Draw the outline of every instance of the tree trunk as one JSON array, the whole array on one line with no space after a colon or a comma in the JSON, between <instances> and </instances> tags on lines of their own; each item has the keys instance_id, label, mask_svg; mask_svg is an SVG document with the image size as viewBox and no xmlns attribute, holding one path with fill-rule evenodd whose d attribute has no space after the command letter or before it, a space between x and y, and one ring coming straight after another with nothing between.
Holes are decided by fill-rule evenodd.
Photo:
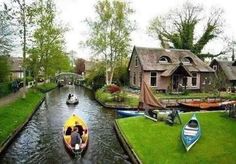
<instances>
[{"instance_id":1,"label":"tree trunk","mask_svg":"<svg viewBox=\"0 0 236 164\"><path fill-rule=\"evenodd\" d=\"M23 93L22 97L25 98L26 96L26 68L25 64L26 52L26 17L25 19L26 15L25 10L26 9L25 4L25 0L23 0L23 6L22 10L23 9L22 13L23 25Z\"/></svg>"}]
</instances>

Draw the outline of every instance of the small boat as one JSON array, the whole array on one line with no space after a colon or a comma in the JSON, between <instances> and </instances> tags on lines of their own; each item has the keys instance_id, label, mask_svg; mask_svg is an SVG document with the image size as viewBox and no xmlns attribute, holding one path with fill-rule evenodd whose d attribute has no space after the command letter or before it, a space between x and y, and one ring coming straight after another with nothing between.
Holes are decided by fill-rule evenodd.
<instances>
[{"instance_id":1,"label":"small boat","mask_svg":"<svg viewBox=\"0 0 236 164\"><path fill-rule=\"evenodd\" d=\"M119 115L123 117L139 116L145 115L144 114L144 112L142 111L138 111L124 110L117 110L118 115Z\"/></svg>"},{"instance_id":2,"label":"small boat","mask_svg":"<svg viewBox=\"0 0 236 164\"><path fill-rule=\"evenodd\" d=\"M224 109L226 105L235 104L236 104L236 101L230 101L218 102L220 101L216 102L208 102L198 101L195 101L191 102L179 103L180 106L187 108L191 108L191 110L216 110L220 110Z\"/></svg>"},{"instance_id":3,"label":"small boat","mask_svg":"<svg viewBox=\"0 0 236 164\"><path fill-rule=\"evenodd\" d=\"M88 128L86 124L83 119L78 116L77 117L74 113L65 123L63 129L63 139L65 146L69 152L76 156L81 156L82 154L86 149L88 145L88 140L89 136L88 132ZM84 131L82 137L81 135L82 141L81 145L77 144L74 146L76 147L72 147L71 144L71 135L66 134L66 132L68 128L72 128L74 127L76 123L82 126Z\"/></svg>"},{"instance_id":4,"label":"small boat","mask_svg":"<svg viewBox=\"0 0 236 164\"><path fill-rule=\"evenodd\" d=\"M189 121L183 128L182 131L182 141L186 149L186 151L189 151L192 146L198 141L201 135L201 130L199 122L196 117L194 113L192 117Z\"/></svg>"},{"instance_id":5,"label":"small boat","mask_svg":"<svg viewBox=\"0 0 236 164\"><path fill-rule=\"evenodd\" d=\"M71 98L66 100L66 104L71 105L69 104L74 105L75 105L79 103L79 101L77 97L76 96L72 96Z\"/></svg>"}]
</instances>

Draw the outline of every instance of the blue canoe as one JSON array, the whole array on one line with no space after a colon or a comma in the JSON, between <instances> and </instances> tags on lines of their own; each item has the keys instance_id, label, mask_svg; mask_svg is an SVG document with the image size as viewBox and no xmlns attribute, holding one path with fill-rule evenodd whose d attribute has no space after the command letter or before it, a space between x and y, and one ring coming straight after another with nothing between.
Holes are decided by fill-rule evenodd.
<instances>
[{"instance_id":1,"label":"blue canoe","mask_svg":"<svg viewBox=\"0 0 236 164\"><path fill-rule=\"evenodd\" d=\"M125 117L137 116L141 116L145 114L144 113L143 111L137 111L123 110L117 110L118 115Z\"/></svg>"},{"instance_id":2,"label":"blue canoe","mask_svg":"<svg viewBox=\"0 0 236 164\"><path fill-rule=\"evenodd\" d=\"M201 130L199 122L194 113L192 117L189 121L183 128L182 131L182 141L186 149L186 151L189 151L192 146L198 141L201 135Z\"/></svg>"}]
</instances>

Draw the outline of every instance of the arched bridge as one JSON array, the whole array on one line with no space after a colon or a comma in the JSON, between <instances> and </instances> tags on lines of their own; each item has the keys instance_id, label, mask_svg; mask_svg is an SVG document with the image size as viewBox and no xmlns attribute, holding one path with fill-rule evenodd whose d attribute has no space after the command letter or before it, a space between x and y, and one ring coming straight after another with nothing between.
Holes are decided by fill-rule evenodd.
<instances>
[{"instance_id":1,"label":"arched bridge","mask_svg":"<svg viewBox=\"0 0 236 164\"><path fill-rule=\"evenodd\" d=\"M70 84L68 83L72 84L79 81L84 80L84 76L83 75L75 74L77 73L67 72L63 72L56 74L55 79L56 77L56 81L64 84Z\"/></svg>"}]
</instances>

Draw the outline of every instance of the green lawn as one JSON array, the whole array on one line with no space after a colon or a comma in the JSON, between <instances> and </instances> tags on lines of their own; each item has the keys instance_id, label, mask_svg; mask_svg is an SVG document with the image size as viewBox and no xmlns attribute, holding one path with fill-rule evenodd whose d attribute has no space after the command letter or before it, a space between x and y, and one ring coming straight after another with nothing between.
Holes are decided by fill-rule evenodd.
<instances>
[{"instance_id":1,"label":"green lawn","mask_svg":"<svg viewBox=\"0 0 236 164\"><path fill-rule=\"evenodd\" d=\"M45 84L38 85L36 88L40 91L44 93L48 91L57 87L57 84L55 83L43 83Z\"/></svg>"},{"instance_id":2,"label":"green lawn","mask_svg":"<svg viewBox=\"0 0 236 164\"><path fill-rule=\"evenodd\" d=\"M170 126L162 122L154 122L150 120L143 117L133 117L121 119L117 119L118 125L121 129L123 134L126 138L138 156L144 164L163 163L209 163L235 163L236 159L236 119L229 118L225 113L217 112L212 113L198 113L197 118L199 119L202 130L202 135L198 142L192 147L189 152L186 152L181 140L181 131L183 126L190 118L193 114L185 114L181 115L183 125L178 125Z\"/></svg>"},{"instance_id":3,"label":"green lawn","mask_svg":"<svg viewBox=\"0 0 236 164\"><path fill-rule=\"evenodd\" d=\"M37 105L43 97L43 94L38 91L30 90L29 90L27 94L25 99L20 98L14 102L5 106L1 107L0 108L0 146L4 142L11 133L15 131L15 129L21 125L33 111Z\"/></svg>"}]
</instances>

